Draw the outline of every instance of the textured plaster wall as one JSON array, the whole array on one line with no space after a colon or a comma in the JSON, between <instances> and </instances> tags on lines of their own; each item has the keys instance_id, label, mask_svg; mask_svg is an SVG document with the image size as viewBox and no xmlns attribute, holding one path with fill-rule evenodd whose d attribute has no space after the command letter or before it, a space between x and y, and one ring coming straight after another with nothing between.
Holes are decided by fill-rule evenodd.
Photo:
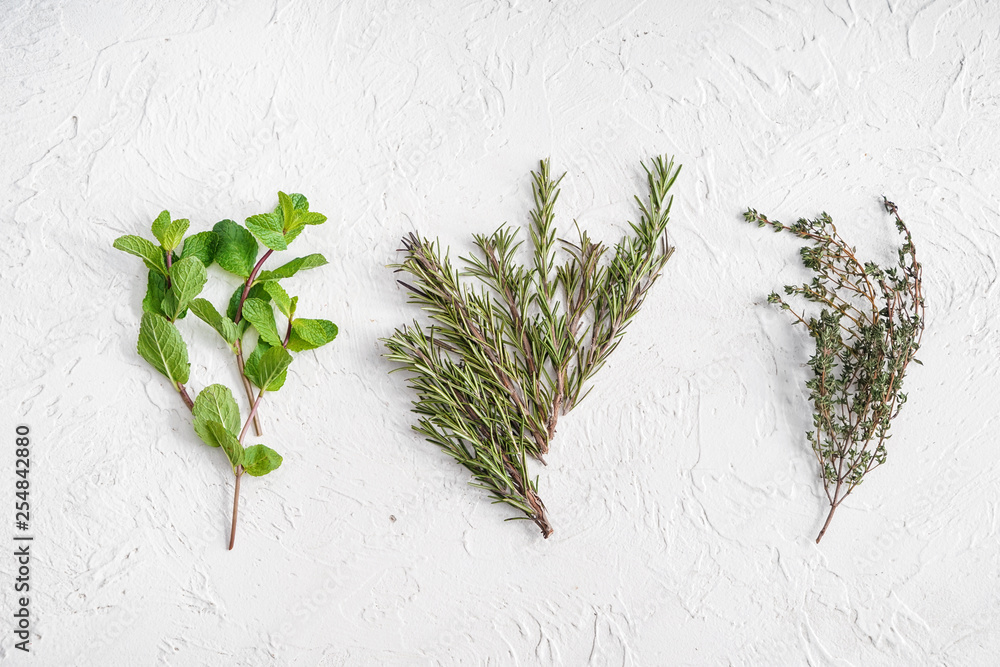
<instances>
[{"instance_id":1,"label":"textured plaster wall","mask_svg":"<svg viewBox=\"0 0 1000 667\"><path fill-rule=\"evenodd\" d=\"M403 1L9 2L0 8L2 342L0 441L10 446L18 422L33 428L34 629L31 662L11 647L12 558L0 558L0 661L14 665L994 665L1000 652L1000 469L997 465L1000 217L1000 5L986 0L789 2ZM410 431L409 393L381 356L380 338L416 315L388 272L401 236L415 229L466 252L472 233L528 221L530 171L546 155L566 176L557 220L567 235L574 219L601 239L614 240L636 214L631 195L642 186L639 159L672 152L683 165L670 228L678 252L585 403L562 422L540 485L556 531L548 541L468 486L466 473ZM147 234L150 220L164 207L199 230L273 207L278 189L303 192L331 221L302 235L297 250L324 252L331 265L288 281L304 315L328 317L342 326L339 341L295 361L287 387L262 406L266 442L286 456L278 473L244 483L237 550L226 552L232 478L223 456L200 443L176 394L134 353L144 273L137 261L110 248L121 233ZM910 401L895 429L888 461L841 509L821 547L812 541L826 513L814 459L805 442L807 338L762 301L771 289L804 279L795 241L747 226L738 215L749 205L784 221L828 211L863 252L889 261L895 234L876 197L895 199L923 254L930 319L921 360L908 379ZM190 317L180 326L191 347L193 389L237 378L216 337ZM217 303L233 287L213 268ZM0 477L12 484L12 452Z\"/></svg>"}]
</instances>

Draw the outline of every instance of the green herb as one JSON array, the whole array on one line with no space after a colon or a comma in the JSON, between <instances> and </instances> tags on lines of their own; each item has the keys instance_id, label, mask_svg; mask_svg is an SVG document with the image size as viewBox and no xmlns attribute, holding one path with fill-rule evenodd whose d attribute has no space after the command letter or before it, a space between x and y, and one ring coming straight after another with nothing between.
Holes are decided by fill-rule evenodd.
<instances>
[{"instance_id":1,"label":"green herb","mask_svg":"<svg viewBox=\"0 0 1000 667\"><path fill-rule=\"evenodd\" d=\"M511 518L534 521L546 538L553 532L526 461L530 455L543 463L559 419L585 397L584 387L609 358L672 253L666 231L672 198L667 195L679 172L670 159L657 157L647 169L648 201L639 200L640 220L610 253L581 230L577 243L559 241L569 259L557 265L554 211L561 179L552 179L547 160L533 176L534 208L531 215L532 263L519 265L517 230L504 225L490 236L474 235L477 252L463 260L464 272L457 270L438 244L412 234L402 240L405 260L392 268L412 275L413 283L399 282L409 290L410 302L421 306L431 320L430 326L405 326L384 342L390 352L386 356L410 373L409 385L418 393L413 411L421 417L414 428L472 472L472 485L484 489L499 503L506 503L524 515ZM462 277L479 279L478 289L463 282Z\"/></svg>"},{"instance_id":2,"label":"green herb","mask_svg":"<svg viewBox=\"0 0 1000 667\"><path fill-rule=\"evenodd\" d=\"M231 220L221 221L211 230L184 237L190 223L187 219L175 220L164 210L153 223L152 232L158 244L137 236L121 236L113 247L140 257L149 271L137 348L140 355L168 379L192 414L194 430L207 445L222 448L233 468L235 485L229 549L234 548L241 476L245 473L263 477L280 466L283 458L264 444L243 447L251 422L260 436L259 407L265 393L279 390L284 384L293 353L320 347L337 337L337 327L330 321L296 317L298 297L290 297L277 280L291 277L299 271L327 264L322 255L314 254L294 259L270 272L260 269L275 250L285 250L307 225L323 224L327 217L311 211L303 195L279 193L279 205L271 212L247 218L247 229ZM219 334L233 353L250 407L247 419L241 424L241 413L230 389L218 383L207 386L192 400L187 388L190 369L188 349L176 324L190 311ZM200 295L208 279L207 267L213 263L242 278L224 314ZM259 338L250 356L244 359L244 335L251 326ZM274 307L281 313L284 335L280 333ZM268 249L258 261L259 241Z\"/></svg>"},{"instance_id":3,"label":"green herb","mask_svg":"<svg viewBox=\"0 0 1000 667\"><path fill-rule=\"evenodd\" d=\"M824 306L818 317L803 318L775 292L767 300L790 312L797 323L804 324L815 343L815 352L808 363L813 376L806 384L812 401L814 430L806 434L818 461L830 510L816 541L820 543L837 508L868 474L886 461L890 425L908 398L901 390L907 367L919 348L925 324L921 269L910 232L898 214L896 205L883 198L885 210L895 217L896 228L904 237L896 266L882 267L871 261L862 263L856 256L856 249L843 241L829 215L824 213L814 220L801 219L792 226L773 221L750 208L744 215L745 219L778 232L786 231L813 243L799 251L804 265L816 274L810 283L784 287L785 295L797 295Z\"/></svg>"}]
</instances>

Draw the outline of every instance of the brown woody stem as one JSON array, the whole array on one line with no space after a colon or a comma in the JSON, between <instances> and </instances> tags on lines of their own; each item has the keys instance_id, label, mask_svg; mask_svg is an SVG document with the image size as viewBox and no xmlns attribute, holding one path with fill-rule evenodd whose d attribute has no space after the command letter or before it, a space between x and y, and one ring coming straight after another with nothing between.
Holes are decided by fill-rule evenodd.
<instances>
[{"instance_id":1,"label":"brown woody stem","mask_svg":"<svg viewBox=\"0 0 1000 667\"><path fill-rule=\"evenodd\" d=\"M839 505L839 503L835 504L831 504L831 508L824 524L816 539L816 543L819 544L830 524L836 509Z\"/></svg>"}]
</instances>

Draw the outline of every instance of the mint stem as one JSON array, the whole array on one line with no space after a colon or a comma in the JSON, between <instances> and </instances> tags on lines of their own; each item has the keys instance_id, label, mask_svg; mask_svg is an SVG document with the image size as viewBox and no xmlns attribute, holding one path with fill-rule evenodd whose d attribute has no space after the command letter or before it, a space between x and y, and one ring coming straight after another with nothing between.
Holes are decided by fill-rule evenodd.
<instances>
[{"instance_id":1,"label":"mint stem","mask_svg":"<svg viewBox=\"0 0 1000 667\"><path fill-rule=\"evenodd\" d=\"M243 444L246 434L252 421L256 415L259 405L266 390L261 389L252 406L250 414L247 419L240 434L239 439L240 444Z\"/></svg>"},{"instance_id":2,"label":"mint stem","mask_svg":"<svg viewBox=\"0 0 1000 667\"><path fill-rule=\"evenodd\" d=\"M235 470L236 478L233 506L231 536L228 550L232 550L234 545L237 523L238 510L240 486L240 480L244 470L243 465L238 465ZM240 434L239 439L240 444L242 445L250 425L254 421L258 407L264 394L264 390L262 388L253 404L250 414L247 419Z\"/></svg>"},{"instance_id":3,"label":"mint stem","mask_svg":"<svg viewBox=\"0 0 1000 667\"><path fill-rule=\"evenodd\" d=\"M232 550L234 546L237 523L239 498L240 482L243 471L242 466L237 466L235 481L235 488L233 506L232 518L231 535L228 549Z\"/></svg>"},{"instance_id":4,"label":"mint stem","mask_svg":"<svg viewBox=\"0 0 1000 667\"><path fill-rule=\"evenodd\" d=\"M237 341L237 351L236 355L238 368L247 398L249 404L253 405L254 400L253 389L249 380L245 375L245 363L242 351L242 341ZM262 431L259 420L259 417L255 414L253 418L253 422L256 435L259 437L262 435Z\"/></svg>"},{"instance_id":5,"label":"mint stem","mask_svg":"<svg viewBox=\"0 0 1000 667\"><path fill-rule=\"evenodd\" d=\"M193 402L185 387L181 382L177 382L176 387L181 396L182 399L186 406L193 412Z\"/></svg>"},{"instance_id":6,"label":"mint stem","mask_svg":"<svg viewBox=\"0 0 1000 667\"><path fill-rule=\"evenodd\" d=\"M257 276L264 262L274 251L269 249L260 259L254 267L249 276L246 280L245 285L237 310L235 321L238 325L242 318L242 309L251 287Z\"/></svg>"},{"instance_id":7,"label":"mint stem","mask_svg":"<svg viewBox=\"0 0 1000 667\"><path fill-rule=\"evenodd\" d=\"M245 286L238 305L235 320L238 325L242 318L242 312L244 303L247 298L252 285L260 271L264 262L274 251L269 249L260 259L254 267L245 282ZM240 375L247 397L249 403L254 404L253 391L251 385L244 373L245 361L243 356L242 341L237 341L237 362ZM260 425L259 418L254 413L253 420L255 432L258 437L262 435L262 429Z\"/></svg>"}]
</instances>

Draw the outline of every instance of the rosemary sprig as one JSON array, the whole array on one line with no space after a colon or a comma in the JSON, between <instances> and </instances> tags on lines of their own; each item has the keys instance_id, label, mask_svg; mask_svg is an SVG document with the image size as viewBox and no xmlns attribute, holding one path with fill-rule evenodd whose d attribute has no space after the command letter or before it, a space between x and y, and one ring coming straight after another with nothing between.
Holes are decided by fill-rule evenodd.
<instances>
[{"instance_id":1,"label":"rosemary sprig","mask_svg":"<svg viewBox=\"0 0 1000 667\"><path fill-rule=\"evenodd\" d=\"M534 208L531 214L532 263L519 265L517 230L504 225L491 235L474 235L476 253L462 259L464 271L457 270L439 244L410 233L403 241L404 261L392 268L412 275L412 283L399 281L409 292L410 302L418 305L430 316L431 327L405 326L384 341L390 358L411 374L409 384L417 393L413 411L421 416L414 428L472 472L474 485L487 490L496 501L511 505L539 527L546 538L553 532L527 467L528 455L543 463L559 419L582 400L584 386L607 361L672 253L666 231L672 199L668 193L680 170L667 158L658 156L646 170L649 192L647 201L638 199L640 219L614 248L609 262L601 263L608 249L579 230L577 243L560 241L569 259L557 265L554 209L562 176L553 180L547 159L533 175ZM479 279L477 288L465 284L461 278Z\"/></svg>"},{"instance_id":2,"label":"rosemary sprig","mask_svg":"<svg viewBox=\"0 0 1000 667\"><path fill-rule=\"evenodd\" d=\"M773 221L750 208L744 215L746 220L778 232L786 231L813 243L799 250L804 264L816 274L810 283L784 287L785 295L798 295L823 306L818 318L806 319L774 292L767 300L790 312L797 322L806 326L817 347L808 364L814 375L807 383L813 407L814 430L806 434L819 463L830 510L815 542L821 541L837 508L867 475L885 462L890 425L908 398L901 390L907 367L919 348L925 324L921 275L922 271L910 232L898 214L896 205L883 197L884 209L894 217L897 230L904 236L896 266L882 267L871 261L862 263L856 256L856 249L845 242L826 212L813 220L801 219L792 226Z\"/></svg>"}]
</instances>

